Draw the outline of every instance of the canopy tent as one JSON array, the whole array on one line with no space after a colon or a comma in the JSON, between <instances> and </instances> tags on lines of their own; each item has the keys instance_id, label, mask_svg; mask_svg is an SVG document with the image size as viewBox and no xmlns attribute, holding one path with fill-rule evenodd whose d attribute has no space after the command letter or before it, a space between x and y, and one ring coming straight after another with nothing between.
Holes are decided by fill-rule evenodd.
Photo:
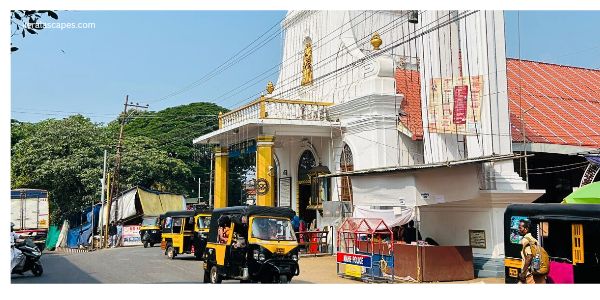
<instances>
[{"instance_id":1,"label":"canopy tent","mask_svg":"<svg viewBox=\"0 0 600 300\"><path fill-rule=\"evenodd\" d=\"M382 219L387 224L391 227L400 226L405 224L409 222L415 218L415 207L395 207L392 209L387 210L375 209L370 209L369 206L355 206L355 209L353 213L353 218L371 218Z\"/></svg>"},{"instance_id":2,"label":"canopy tent","mask_svg":"<svg viewBox=\"0 0 600 300\"><path fill-rule=\"evenodd\" d=\"M110 216L110 221L122 220L130 217L136 215L135 198L136 200L137 189L130 189L120 196L117 201L113 201L111 205ZM118 210L116 213L115 211L118 206Z\"/></svg>"},{"instance_id":3,"label":"canopy tent","mask_svg":"<svg viewBox=\"0 0 600 300\"><path fill-rule=\"evenodd\" d=\"M176 194L165 192L154 191L139 186L135 186L125 191L116 201L111 202L110 217L109 222L123 220L127 220L143 214L148 215L158 215L163 214L168 211L184 210L186 206L184 196L180 194ZM99 208L100 221L96 222L99 231L104 225L108 208Z\"/></svg>"},{"instance_id":4,"label":"canopy tent","mask_svg":"<svg viewBox=\"0 0 600 300\"><path fill-rule=\"evenodd\" d=\"M562 203L566 203L573 204L571 203L586 204L600 204L600 182L595 182L584 186L576 190L565 198Z\"/></svg>"}]
</instances>

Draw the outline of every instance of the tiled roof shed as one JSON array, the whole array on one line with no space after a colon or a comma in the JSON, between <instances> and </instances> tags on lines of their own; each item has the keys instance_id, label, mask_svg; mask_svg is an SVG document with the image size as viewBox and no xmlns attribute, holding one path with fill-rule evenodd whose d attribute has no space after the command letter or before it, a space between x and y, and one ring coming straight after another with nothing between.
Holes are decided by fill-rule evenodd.
<instances>
[{"instance_id":1,"label":"tiled roof shed","mask_svg":"<svg viewBox=\"0 0 600 300\"><path fill-rule=\"evenodd\" d=\"M407 116L399 116L400 120L413 135L413 140L423 140L423 130L421 114L421 98L420 75L418 71L416 71L405 69L396 69L395 77L396 81L396 90L398 94L405 95L401 103L400 107Z\"/></svg>"},{"instance_id":2,"label":"tiled roof shed","mask_svg":"<svg viewBox=\"0 0 600 300\"><path fill-rule=\"evenodd\" d=\"M528 142L580 146L594 148L600 148L600 71L545 63L513 59L507 59L507 70L509 105L512 138L514 142L523 142L521 112L535 106L525 114L525 133Z\"/></svg>"}]
</instances>

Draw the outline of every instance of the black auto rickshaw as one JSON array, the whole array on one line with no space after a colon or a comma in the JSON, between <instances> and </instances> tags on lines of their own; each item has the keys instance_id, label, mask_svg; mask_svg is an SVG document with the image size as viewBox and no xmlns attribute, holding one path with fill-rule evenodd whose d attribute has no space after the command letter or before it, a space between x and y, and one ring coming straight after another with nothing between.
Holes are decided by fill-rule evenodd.
<instances>
[{"instance_id":1,"label":"black auto rickshaw","mask_svg":"<svg viewBox=\"0 0 600 300\"><path fill-rule=\"evenodd\" d=\"M512 204L507 207L504 217L505 277L505 283L517 283L522 264L522 247L520 243L522 238L517 231L521 219L527 219L531 221L531 234L538 240L540 244L547 252L550 259L550 268L546 283L600 283L600 241L600 205L596 204Z\"/></svg>"},{"instance_id":2,"label":"black auto rickshaw","mask_svg":"<svg viewBox=\"0 0 600 300\"><path fill-rule=\"evenodd\" d=\"M141 240L145 249L149 246L152 247L156 244L161 242L162 238L161 233L162 235L161 221L163 217L164 219L164 214L160 215L144 215L142 218L142 222L139 233L140 233Z\"/></svg>"},{"instance_id":3,"label":"black auto rickshaw","mask_svg":"<svg viewBox=\"0 0 600 300\"><path fill-rule=\"evenodd\" d=\"M183 210L181 211L170 211L165 213L163 222L162 233L161 249L164 250L169 259L172 259L179 254L194 254L198 260L202 258L206 244L211 216L211 210Z\"/></svg>"},{"instance_id":4,"label":"black auto rickshaw","mask_svg":"<svg viewBox=\"0 0 600 300\"><path fill-rule=\"evenodd\" d=\"M289 283L293 276L299 275L298 254L298 244L290 221L295 212L288 208L257 206L238 206L217 209L213 211L208 241L204 254L204 282L219 283L224 279L233 279L245 282L280 283Z\"/></svg>"}]
</instances>

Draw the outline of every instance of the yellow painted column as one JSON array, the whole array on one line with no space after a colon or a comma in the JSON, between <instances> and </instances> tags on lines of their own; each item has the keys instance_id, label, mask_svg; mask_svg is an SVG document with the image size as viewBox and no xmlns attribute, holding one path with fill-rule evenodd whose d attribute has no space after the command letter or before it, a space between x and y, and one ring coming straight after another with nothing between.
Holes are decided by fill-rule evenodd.
<instances>
[{"instance_id":1,"label":"yellow painted column","mask_svg":"<svg viewBox=\"0 0 600 300\"><path fill-rule=\"evenodd\" d=\"M273 147L274 145L275 137L270 135L259 135L257 143L256 170L257 181L256 185L257 205L262 206L275 206L275 195L274 191L275 167Z\"/></svg>"},{"instance_id":2,"label":"yellow painted column","mask_svg":"<svg viewBox=\"0 0 600 300\"><path fill-rule=\"evenodd\" d=\"M215 171L214 194L214 208L220 208L228 206L227 192L228 186L228 148L215 148Z\"/></svg>"}]
</instances>

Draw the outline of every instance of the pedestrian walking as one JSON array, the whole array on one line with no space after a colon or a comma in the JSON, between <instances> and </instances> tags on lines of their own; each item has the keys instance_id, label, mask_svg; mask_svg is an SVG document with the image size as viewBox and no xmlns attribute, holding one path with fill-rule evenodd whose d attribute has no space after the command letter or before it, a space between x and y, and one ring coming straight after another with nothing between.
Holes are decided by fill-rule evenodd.
<instances>
[{"instance_id":1,"label":"pedestrian walking","mask_svg":"<svg viewBox=\"0 0 600 300\"><path fill-rule=\"evenodd\" d=\"M123 222L119 221L116 228L117 230L117 247L121 247L122 245L122 236L123 228L122 223Z\"/></svg>"},{"instance_id":2,"label":"pedestrian walking","mask_svg":"<svg viewBox=\"0 0 600 300\"><path fill-rule=\"evenodd\" d=\"M531 264L533 257L531 247L532 244L536 244L539 242L531 235L530 230L531 224L529 220L524 219L520 221L518 231L520 236L523 236L521 242L523 246L521 254L523 260L521 272L519 275L519 283L528 284L546 284L546 275L540 274L532 274L531 269Z\"/></svg>"},{"instance_id":3,"label":"pedestrian walking","mask_svg":"<svg viewBox=\"0 0 600 300\"><path fill-rule=\"evenodd\" d=\"M114 248L116 243L117 229L117 228L114 221L113 221L110 223L109 230L111 248Z\"/></svg>"}]
</instances>

